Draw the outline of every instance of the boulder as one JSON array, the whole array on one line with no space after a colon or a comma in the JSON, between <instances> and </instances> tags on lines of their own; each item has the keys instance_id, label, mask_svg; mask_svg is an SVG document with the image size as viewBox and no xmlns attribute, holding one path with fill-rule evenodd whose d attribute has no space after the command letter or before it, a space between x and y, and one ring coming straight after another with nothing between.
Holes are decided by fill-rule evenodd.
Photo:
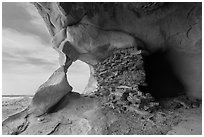
<instances>
[{"instance_id":1,"label":"boulder","mask_svg":"<svg viewBox=\"0 0 204 137\"><path fill-rule=\"evenodd\" d=\"M41 85L35 94L32 100L31 107L30 106L32 113L33 113L37 116L41 115L49 111L51 111L52 107L58 103L62 98L70 92L72 91L72 87L69 84L67 80L67 78L65 68L66 67L62 66L55 71L45 83Z\"/></svg>"}]
</instances>

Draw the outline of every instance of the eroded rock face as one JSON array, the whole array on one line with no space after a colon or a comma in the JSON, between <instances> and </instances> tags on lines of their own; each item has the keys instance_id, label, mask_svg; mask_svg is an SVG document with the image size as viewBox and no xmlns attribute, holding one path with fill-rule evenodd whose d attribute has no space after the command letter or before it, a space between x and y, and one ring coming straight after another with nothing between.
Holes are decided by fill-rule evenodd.
<instances>
[{"instance_id":1,"label":"eroded rock face","mask_svg":"<svg viewBox=\"0 0 204 137\"><path fill-rule=\"evenodd\" d=\"M145 77L146 77L144 68L144 64L143 60L142 53L135 48L129 48L127 49L121 49L116 51L108 58L102 62L98 63L95 67L95 73L94 75L97 80L98 84L98 89L93 93L99 98L101 98L101 101L105 107L110 107L110 108L124 113L129 111L138 113L144 115L155 110L159 104L148 92Z\"/></svg>"},{"instance_id":2,"label":"eroded rock face","mask_svg":"<svg viewBox=\"0 0 204 137\"><path fill-rule=\"evenodd\" d=\"M79 59L89 64L94 65L106 58L110 55L113 49L118 48L124 48L134 46L139 47L147 51L151 54L156 51L167 52L163 57L168 59L173 72L176 74L177 78L184 87L185 92L196 97L201 97L201 54L202 56L201 47L202 43L201 36L201 3L148 3L45 3L34 3L39 10L39 12L43 17L53 38L54 48L60 52L60 59L61 65L65 63L66 57L65 55L73 57L73 60ZM140 41L144 42L143 46Z\"/></svg>"},{"instance_id":3,"label":"eroded rock face","mask_svg":"<svg viewBox=\"0 0 204 137\"><path fill-rule=\"evenodd\" d=\"M172 69L178 78L177 79L181 81L180 83L184 86L185 92L196 97L200 97L201 93L201 23L201 3L33 3L37 8L44 19L53 38L53 46L60 54L60 64L63 65L66 61L66 55L73 60L79 59L91 65L95 65L109 56L114 49L131 47L133 46L141 48L145 50L150 54L156 51L166 52L165 58L169 60Z\"/></svg>"},{"instance_id":4,"label":"eroded rock face","mask_svg":"<svg viewBox=\"0 0 204 137\"><path fill-rule=\"evenodd\" d=\"M59 68L52 74L52 75L45 83L41 85L37 91L34 96L30 107L32 112L33 113L37 116L44 114L49 111L52 111L48 109L50 109L55 105L66 95L70 92L72 91L72 87L68 83L65 69L67 69L63 66Z\"/></svg>"},{"instance_id":5,"label":"eroded rock face","mask_svg":"<svg viewBox=\"0 0 204 137\"><path fill-rule=\"evenodd\" d=\"M67 134L97 134L102 134L107 133L106 129L106 117L101 112L96 109L99 106L91 104L91 108L83 109L80 111L76 111L77 117L72 117L74 113L69 113L70 110L75 112L75 108L73 104L78 102L72 100L78 98L71 92L72 88L69 84L66 77L67 70L73 61L80 60L88 64L93 68L115 53L119 49L135 48L133 54L137 54L139 48L150 55L158 51L167 53L163 56L167 58L172 69L185 88L186 93L195 97L201 97L201 71L202 51L201 22L202 18L201 13L202 6L201 3L56 3L40 3L33 3L44 20L47 27L52 38L52 46L59 54L59 63L61 67L40 87L34 97L31 105L23 111L8 118L3 124L5 129L10 133L21 134L58 134L68 127L63 125L63 116L68 122L67 112L72 120L76 120L75 126L68 126L70 130L62 133ZM135 87L137 84L129 82L130 85L122 85L124 89L131 85L135 89L127 92L125 99L125 103L133 104L139 95L140 100L136 101L136 107L126 107L126 109L135 111L143 116L144 112L136 109L141 107L143 98L147 103L147 108L151 108L151 96L146 96ZM36 120L36 116L41 117L42 114L48 114L48 120L50 116L53 118L49 126L44 127L43 122L39 124ZM96 88L96 79L92 76L89 82L91 89ZM64 111L61 115L59 112L60 119L55 115L52 117L52 112ZM79 98L86 101L83 101L90 104L96 101L91 99L87 102L87 98ZM142 77L136 79L142 81L145 75L138 75ZM13 132L10 128L15 127L17 132ZM67 101L75 102L69 106ZM89 117L97 113L100 113L95 117ZM34 132L33 127L39 129ZM95 70L91 70L93 76ZM112 122L108 124L114 124L114 119ZM99 125L94 124L96 120ZM102 116L101 120L97 116ZM28 126L28 121L32 123ZM102 84L100 80L98 84ZM124 97L122 93L120 97ZM125 129L122 133L126 133ZM88 93L93 92L89 90ZM134 92L139 94L132 94ZM79 106L81 107L82 101Z\"/></svg>"},{"instance_id":6,"label":"eroded rock face","mask_svg":"<svg viewBox=\"0 0 204 137\"><path fill-rule=\"evenodd\" d=\"M110 57L95 66L94 78L98 80L98 85L99 89L91 95L85 95L68 91L66 79L64 77L64 67L60 67L50 78L46 83L41 86L32 101L35 106L31 106L21 112L11 116L3 124L3 134L34 135L105 135L121 135L128 134L132 135L139 134L174 134L174 132L179 133L178 130L182 128L182 133L189 134L201 134L201 125L198 121L201 115L196 114L196 120L192 119L193 115L189 117L188 115L191 114L190 109L185 108L184 104L177 102L180 100L173 99L163 107L151 96L145 88L141 88L142 86L146 87L145 80L145 73L143 65L143 58L141 55L141 51L137 51L137 49L131 48L114 51ZM62 93L66 93L60 88L50 88L51 86L56 87L58 85L64 87L68 93L58 102L57 101ZM51 109L42 115L36 115L36 112L42 112L50 107ZM192 129L197 128L196 132L189 132L188 128ZM49 89L51 93L56 93L52 95L43 89ZM47 97L54 97L50 100L41 95L47 95ZM191 111L197 111L197 107L195 106ZM35 108L33 113L31 113L32 108ZM57 105L52 106L55 101ZM199 125L195 126L196 121ZM183 127L187 124L187 128Z\"/></svg>"}]
</instances>

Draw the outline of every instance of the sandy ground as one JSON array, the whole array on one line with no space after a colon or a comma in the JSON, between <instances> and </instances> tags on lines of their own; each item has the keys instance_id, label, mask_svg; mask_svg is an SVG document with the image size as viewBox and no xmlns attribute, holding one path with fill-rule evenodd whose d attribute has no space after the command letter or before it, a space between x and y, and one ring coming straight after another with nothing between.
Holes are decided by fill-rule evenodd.
<instances>
[{"instance_id":1,"label":"sandy ground","mask_svg":"<svg viewBox=\"0 0 204 137\"><path fill-rule=\"evenodd\" d=\"M23 134L44 134L50 129L49 134L61 134L63 130L64 134L83 134L87 132L90 126L94 126L98 129L102 129L104 120L99 118L103 117L109 122L106 122L105 127L106 130L99 133L103 134L115 135L136 134L150 134L148 135L157 134L180 135L202 135L202 106L200 105L189 108L189 103L188 105L181 103L175 103L176 101L165 102L163 108L165 109L150 115L142 116L136 115L133 113L118 113L108 109L107 108L99 110L97 106L91 101L90 103L86 103L89 99L83 97L79 97L68 103L67 108L52 114L56 116L45 116L44 119L53 119L48 122L43 122L42 125L38 122L36 125L35 123L28 128L26 132L23 132ZM3 100L2 114L2 119L4 120L10 115L19 112L27 107L30 103L31 99L29 98L22 98L24 99ZM60 124L57 122L58 129L53 129L56 123L55 119L63 116L69 116L69 131L64 130L68 128L66 124L64 126L61 122ZM73 115L70 111L77 111L73 113L79 115L79 111L81 111L80 114L87 115L85 119L80 117L72 119ZM93 123L92 125L87 124L87 120ZM33 133L33 128L37 128L34 131L37 133ZM89 105L87 108L86 104ZM78 126L81 125L81 127Z\"/></svg>"},{"instance_id":2,"label":"sandy ground","mask_svg":"<svg viewBox=\"0 0 204 137\"><path fill-rule=\"evenodd\" d=\"M19 99L15 98L16 99L11 99L3 98L2 101L2 121L6 119L8 116L21 111L27 107L30 103L32 99L32 98L27 97L23 97Z\"/></svg>"}]
</instances>

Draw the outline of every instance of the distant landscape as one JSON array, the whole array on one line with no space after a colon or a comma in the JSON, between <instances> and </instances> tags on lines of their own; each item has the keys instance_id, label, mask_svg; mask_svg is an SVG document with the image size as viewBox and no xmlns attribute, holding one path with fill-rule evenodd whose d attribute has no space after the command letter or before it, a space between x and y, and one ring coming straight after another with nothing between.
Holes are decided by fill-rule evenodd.
<instances>
[{"instance_id":1,"label":"distant landscape","mask_svg":"<svg viewBox=\"0 0 204 137\"><path fill-rule=\"evenodd\" d=\"M33 97L35 95L2 95L2 97Z\"/></svg>"}]
</instances>

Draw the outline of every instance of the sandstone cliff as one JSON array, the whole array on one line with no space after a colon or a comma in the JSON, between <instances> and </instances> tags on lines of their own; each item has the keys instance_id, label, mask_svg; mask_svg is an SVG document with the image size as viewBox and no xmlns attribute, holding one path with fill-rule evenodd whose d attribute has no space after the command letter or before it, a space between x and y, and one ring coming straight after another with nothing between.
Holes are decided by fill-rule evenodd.
<instances>
[{"instance_id":1,"label":"sandstone cliff","mask_svg":"<svg viewBox=\"0 0 204 137\"><path fill-rule=\"evenodd\" d=\"M191 111L200 105L201 93L202 89L201 80L202 67L201 66L202 47L201 24L202 18L201 11L202 7L201 3L160 3L154 2L142 3L61 3L39 2L32 4L37 8L45 23L52 38L52 46L59 54L59 63L60 67L53 74L44 84L40 86L33 99L31 104L23 111L11 116L3 122L3 130L5 134L166 134L170 134L174 131L169 132L174 125L183 120L181 116L188 112L183 108L187 108ZM72 92L72 88L69 84L67 80L66 74L71 64L76 60L80 60L90 65L91 73L90 79L87 87L82 95ZM162 100L168 97L165 101Z\"/></svg>"}]
</instances>

